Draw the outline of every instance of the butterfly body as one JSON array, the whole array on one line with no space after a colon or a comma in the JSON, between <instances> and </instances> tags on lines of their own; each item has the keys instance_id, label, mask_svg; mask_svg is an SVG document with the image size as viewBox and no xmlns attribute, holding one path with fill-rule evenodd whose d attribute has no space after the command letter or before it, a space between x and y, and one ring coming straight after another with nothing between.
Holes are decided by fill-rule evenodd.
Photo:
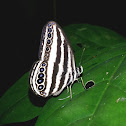
<instances>
[{"instance_id":1,"label":"butterfly body","mask_svg":"<svg viewBox=\"0 0 126 126\"><path fill-rule=\"evenodd\" d=\"M44 27L42 31L41 39L40 43L39 56L39 60L36 62L35 63L31 71L30 78L30 86L33 91L38 95L43 97L47 97L52 95L55 96L59 95L63 90L67 86L72 85L79 77L82 74L83 70L82 65L81 67L77 67L75 66L75 62L74 55L69 42L60 26L55 22L53 21L49 21Z\"/></svg>"}]
</instances>

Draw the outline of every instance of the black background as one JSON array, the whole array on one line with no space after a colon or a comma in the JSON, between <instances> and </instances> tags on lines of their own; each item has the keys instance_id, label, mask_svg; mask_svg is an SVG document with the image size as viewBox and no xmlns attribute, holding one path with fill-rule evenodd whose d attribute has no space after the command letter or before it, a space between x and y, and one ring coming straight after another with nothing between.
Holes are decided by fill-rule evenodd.
<instances>
[{"instance_id":1,"label":"black background","mask_svg":"<svg viewBox=\"0 0 126 126\"><path fill-rule=\"evenodd\" d=\"M70 0L43 0L16 0L12 1L5 1L0 5L2 5L1 24L4 27L1 27L2 32L1 49L2 54L1 65L1 72L0 95L1 95L17 80L25 73L29 71L34 61L38 60L38 53L41 31L44 25L50 20L56 20L58 24L62 27L69 24L76 23L85 23L102 26L106 27L113 30L126 37L126 10L125 3L121 3L101 1L100 3L95 1L84 1L74 0L76 1Z\"/></svg>"}]
</instances>

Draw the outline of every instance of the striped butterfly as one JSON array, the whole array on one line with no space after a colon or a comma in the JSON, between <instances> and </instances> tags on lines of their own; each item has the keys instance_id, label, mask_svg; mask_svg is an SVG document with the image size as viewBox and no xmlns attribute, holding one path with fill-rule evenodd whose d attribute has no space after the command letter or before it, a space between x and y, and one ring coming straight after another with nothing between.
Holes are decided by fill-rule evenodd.
<instances>
[{"instance_id":1,"label":"striped butterfly","mask_svg":"<svg viewBox=\"0 0 126 126\"><path fill-rule=\"evenodd\" d=\"M45 98L52 95L52 96L56 96L59 95L67 86L67 91L69 91L69 86L70 88L70 95L72 99L72 95L71 88L72 84L81 77L82 71L83 73L83 68L82 66L78 67L75 66L75 62L74 55L69 42L63 31L59 25L55 22L53 21L49 21L44 27L42 31L40 43L39 52L39 59L33 66L30 76L30 86L34 93Z\"/></svg>"}]
</instances>

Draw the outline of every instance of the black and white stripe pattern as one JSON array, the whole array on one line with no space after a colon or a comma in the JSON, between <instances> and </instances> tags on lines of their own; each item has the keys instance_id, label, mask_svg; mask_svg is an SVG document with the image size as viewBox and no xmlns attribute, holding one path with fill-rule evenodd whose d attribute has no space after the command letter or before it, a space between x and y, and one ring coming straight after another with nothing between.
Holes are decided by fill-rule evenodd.
<instances>
[{"instance_id":1,"label":"black and white stripe pattern","mask_svg":"<svg viewBox=\"0 0 126 126\"><path fill-rule=\"evenodd\" d=\"M45 97L52 96L50 95L56 96L60 94L66 86L72 85L74 82L74 81L78 79L81 74L82 74L83 70L82 66L79 68L75 66L75 61L74 57L73 52L67 38L66 37L60 26L55 22L53 21L49 21L44 27L42 31L39 53L39 61L36 62L31 72L30 77L30 85L32 90L38 95Z\"/></svg>"}]
</instances>

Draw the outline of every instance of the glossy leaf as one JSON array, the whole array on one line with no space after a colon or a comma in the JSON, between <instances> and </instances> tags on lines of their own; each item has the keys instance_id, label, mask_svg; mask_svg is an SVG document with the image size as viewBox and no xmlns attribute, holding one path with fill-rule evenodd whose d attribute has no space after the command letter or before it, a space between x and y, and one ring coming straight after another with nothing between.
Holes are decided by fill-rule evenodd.
<instances>
[{"instance_id":1,"label":"glossy leaf","mask_svg":"<svg viewBox=\"0 0 126 126\"><path fill-rule=\"evenodd\" d=\"M29 98L28 91L29 87L28 80L29 73L24 74L10 89L0 98L0 124L3 124L17 122L23 122L31 119L39 115L40 109L41 111L41 107L38 107L31 103L30 99Z\"/></svg>"},{"instance_id":2,"label":"glossy leaf","mask_svg":"<svg viewBox=\"0 0 126 126\"><path fill-rule=\"evenodd\" d=\"M92 79L96 85L86 91L83 87L81 83L75 83L72 87L73 98L70 101L70 96L65 89L58 97L53 97L48 100L44 107L40 107L36 106L31 102L29 98L28 87L28 72L8 90L3 96L0 100L0 124L10 123L15 122L21 122L29 120L37 116L39 116L35 126L44 126L44 125L48 126L53 125L68 126L72 125L73 126L79 126L83 125L88 126L88 125L93 126L116 126L120 125L123 126L125 125L126 105L126 67L125 69L126 63L126 39L118 34L112 31L105 28L86 24L74 24L68 26L64 28L65 32L69 39L73 50L75 55L76 63L77 61L77 66L79 65L83 48L85 48L85 50L82 58L81 63L84 69L83 79L85 84Z\"/></svg>"}]
</instances>

